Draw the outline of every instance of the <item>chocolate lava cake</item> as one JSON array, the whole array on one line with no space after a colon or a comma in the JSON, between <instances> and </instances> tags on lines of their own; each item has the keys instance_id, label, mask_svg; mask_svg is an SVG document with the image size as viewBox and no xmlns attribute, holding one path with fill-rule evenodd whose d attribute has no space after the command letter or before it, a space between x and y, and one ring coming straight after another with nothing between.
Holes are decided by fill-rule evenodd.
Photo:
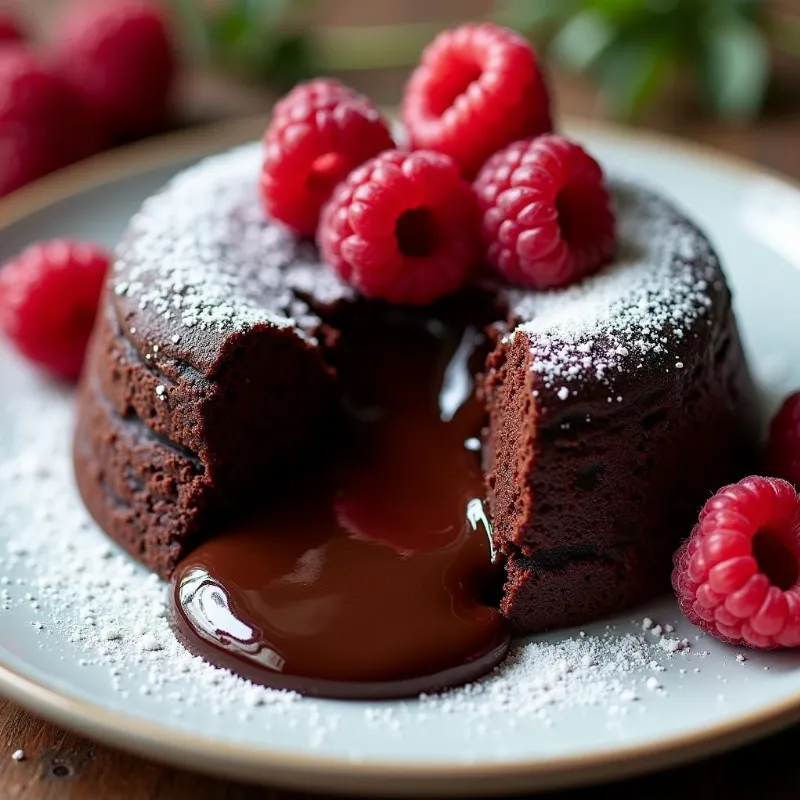
<instances>
[{"instance_id":1,"label":"chocolate lava cake","mask_svg":"<svg viewBox=\"0 0 800 800\"><path fill-rule=\"evenodd\" d=\"M672 553L711 490L748 472L754 429L754 396L719 260L704 235L669 203L647 190L612 181L621 242L616 262L580 284L564 290L539 293L483 283L419 314L433 320L473 317L487 329L493 347L473 378L487 413L482 460L496 548L504 555L507 574L500 608L518 633L581 623L646 599L667 587ZM314 248L263 216L256 187L262 150L253 144L210 159L178 176L135 215L120 245L93 339L80 393L74 457L78 486L88 509L105 532L163 578L225 519L298 479L326 447L339 395L337 355L348 344L355 322L403 312L361 298L319 261Z\"/></svg>"}]
</instances>

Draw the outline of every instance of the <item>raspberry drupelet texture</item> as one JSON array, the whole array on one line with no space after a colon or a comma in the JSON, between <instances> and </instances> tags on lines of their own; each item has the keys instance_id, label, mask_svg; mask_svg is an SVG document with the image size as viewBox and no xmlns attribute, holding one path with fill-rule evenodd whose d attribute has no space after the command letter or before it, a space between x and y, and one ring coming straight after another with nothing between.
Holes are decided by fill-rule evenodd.
<instances>
[{"instance_id":1,"label":"raspberry drupelet texture","mask_svg":"<svg viewBox=\"0 0 800 800\"><path fill-rule=\"evenodd\" d=\"M453 292L466 281L479 259L478 210L472 189L461 177L455 163L448 156L428 151L403 152L395 150L385 152L355 170L337 188L322 214L317 240L324 259L365 296L400 304L422 305Z\"/></svg>"},{"instance_id":2,"label":"raspberry drupelet texture","mask_svg":"<svg viewBox=\"0 0 800 800\"><path fill-rule=\"evenodd\" d=\"M0 269L0 328L22 355L57 377L74 381L80 374L87 344L94 322L105 276L110 260L109 254L96 245L60 239L31 246Z\"/></svg>"},{"instance_id":3,"label":"raspberry drupelet texture","mask_svg":"<svg viewBox=\"0 0 800 800\"><path fill-rule=\"evenodd\" d=\"M402 117L413 148L430 149L447 154L455 160L466 177L471 179L494 152L514 140L547 132L552 128L547 88L535 53L524 38L511 30L488 23L465 25L442 33L427 47L405 90L402 107Z\"/></svg>"},{"instance_id":4,"label":"raspberry drupelet texture","mask_svg":"<svg viewBox=\"0 0 800 800\"><path fill-rule=\"evenodd\" d=\"M690 621L705 631L730 644L743 644L759 649L800 646L800 501L791 483L778 479L753 476L722 489L707 502L690 537L676 553L672 582L682 610Z\"/></svg>"},{"instance_id":5,"label":"raspberry drupelet texture","mask_svg":"<svg viewBox=\"0 0 800 800\"><path fill-rule=\"evenodd\" d=\"M261 178L261 197L266 212L304 236L314 236L322 206L330 198L335 186L355 168L380 152L395 147L387 126L371 102L333 79L319 79L297 86L276 105L264 139L265 155Z\"/></svg>"},{"instance_id":6,"label":"raspberry drupelet texture","mask_svg":"<svg viewBox=\"0 0 800 800\"><path fill-rule=\"evenodd\" d=\"M793 483L796 487L800 488L800 392L796 392L788 397L772 420L766 452L766 463L770 473Z\"/></svg>"},{"instance_id":7,"label":"raspberry drupelet texture","mask_svg":"<svg viewBox=\"0 0 800 800\"><path fill-rule=\"evenodd\" d=\"M164 10L151 0L80 0L69 8L61 25L55 45L57 63L60 71L110 129L122 136L152 133L164 126L168 115L168 104L177 66L177 59Z\"/></svg>"},{"instance_id":8,"label":"raspberry drupelet texture","mask_svg":"<svg viewBox=\"0 0 800 800\"><path fill-rule=\"evenodd\" d=\"M593 158L578 145L562 136L547 135L515 142L493 156L482 168L474 184L482 214L482 231L488 263L512 283L536 289L564 287L593 273L611 260L615 250L615 220L601 168Z\"/></svg>"},{"instance_id":9,"label":"raspberry drupelet texture","mask_svg":"<svg viewBox=\"0 0 800 800\"><path fill-rule=\"evenodd\" d=\"M3 95L0 106L0 197L37 178L96 152L106 144L106 130L66 82L25 45L17 44L0 48L0 86Z\"/></svg>"}]
</instances>

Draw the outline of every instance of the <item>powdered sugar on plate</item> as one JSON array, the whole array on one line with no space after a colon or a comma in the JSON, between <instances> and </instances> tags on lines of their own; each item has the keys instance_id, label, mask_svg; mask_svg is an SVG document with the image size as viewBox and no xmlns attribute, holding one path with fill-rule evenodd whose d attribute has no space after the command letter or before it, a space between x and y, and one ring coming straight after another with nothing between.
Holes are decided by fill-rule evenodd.
<instances>
[{"instance_id":1,"label":"powdered sugar on plate","mask_svg":"<svg viewBox=\"0 0 800 800\"><path fill-rule=\"evenodd\" d=\"M213 716L268 728L284 727L305 747L319 747L339 728L343 704L302 698L293 693L255 686L186 653L173 636L165 616L166 586L117 549L89 519L74 489L69 455L74 403L70 393L47 384L0 351L0 363L5 385L15 388L0 401L5 436L0 451L0 631L4 630L3 616L27 614L40 646L55 661L90 670L97 681L109 682L120 704L136 700L176 726L193 710L203 706ZM687 661L700 658L678 634L655 633L652 619L618 628L609 627L589 635L574 633L558 640L521 642L495 672L480 682L413 701L361 704L364 724L398 736L413 736L417 725L457 713L471 722L463 735L494 738L524 722L557 727L563 714L575 709L600 705L614 724L668 696L661 686L661 673L679 670ZM660 684L649 692L652 677Z\"/></svg>"}]
</instances>

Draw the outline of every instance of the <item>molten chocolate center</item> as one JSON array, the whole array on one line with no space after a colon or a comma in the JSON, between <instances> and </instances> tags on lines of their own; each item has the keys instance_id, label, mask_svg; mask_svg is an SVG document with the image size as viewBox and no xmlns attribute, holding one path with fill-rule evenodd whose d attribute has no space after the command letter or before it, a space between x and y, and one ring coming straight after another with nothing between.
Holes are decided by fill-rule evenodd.
<instances>
[{"instance_id":1,"label":"molten chocolate center","mask_svg":"<svg viewBox=\"0 0 800 800\"><path fill-rule=\"evenodd\" d=\"M501 569L493 560L489 524L483 505L483 482L478 441L485 414L474 396L473 376L484 340L473 328L401 317L377 330L348 332L339 350L338 369L344 393L334 457L298 477L279 500L266 490L265 505L255 516L211 538L180 564L173 578L170 621L188 650L260 684L321 696L371 698L411 695L475 679L499 663L508 648L509 633L498 611L486 603L501 579Z\"/></svg>"}]
</instances>

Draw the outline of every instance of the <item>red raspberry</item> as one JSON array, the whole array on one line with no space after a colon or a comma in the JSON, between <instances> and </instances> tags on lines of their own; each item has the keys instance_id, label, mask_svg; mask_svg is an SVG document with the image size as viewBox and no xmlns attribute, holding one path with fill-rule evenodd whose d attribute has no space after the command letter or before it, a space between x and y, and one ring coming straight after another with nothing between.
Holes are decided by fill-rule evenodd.
<instances>
[{"instance_id":1,"label":"red raspberry","mask_svg":"<svg viewBox=\"0 0 800 800\"><path fill-rule=\"evenodd\" d=\"M766 463L771 473L794 483L796 487L800 488L800 391L788 397L772 420L766 452Z\"/></svg>"},{"instance_id":2,"label":"red raspberry","mask_svg":"<svg viewBox=\"0 0 800 800\"><path fill-rule=\"evenodd\" d=\"M105 132L84 106L81 100L61 78L41 63L37 56L23 45L0 49L0 84L3 96L0 106L0 153L4 154L0 162L0 197L45 174L96 152L105 144Z\"/></svg>"},{"instance_id":3,"label":"red raspberry","mask_svg":"<svg viewBox=\"0 0 800 800\"><path fill-rule=\"evenodd\" d=\"M474 185L483 214L483 235L489 263L511 282L536 289L562 287L588 276L610 261L615 251L615 219L601 169L597 162L578 145L559 135L546 135L536 138L515 142L490 158L480 172Z\"/></svg>"},{"instance_id":4,"label":"red raspberry","mask_svg":"<svg viewBox=\"0 0 800 800\"><path fill-rule=\"evenodd\" d=\"M472 178L491 155L506 144L521 138L545 133L552 129L547 88L535 53L528 42L516 32L491 24L467 24L440 34L424 51L421 62L410 78L403 97L402 116L413 147L435 150L451 156L459 165L465 177Z\"/></svg>"},{"instance_id":5,"label":"red raspberry","mask_svg":"<svg viewBox=\"0 0 800 800\"><path fill-rule=\"evenodd\" d=\"M317 240L325 260L365 296L384 299L392 303L422 305L455 291L465 282L478 261L480 248L477 233L478 212L474 195L453 161L445 155L428 151L405 152L394 150L383 153L355 170L336 189L332 198L323 210Z\"/></svg>"},{"instance_id":6,"label":"red raspberry","mask_svg":"<svg viewBox=\"0 0 800 800\"><path fill-rule=\"evenodd\" d=\"M261 180L261 196L266 212L303 235L313 236L317 228L321 208L330 197L335 186L355 168L380 152L395 147L387 126L369 100L334 80L320 79L298 85L275 106L264 140L265 154Z\"/></svg>"},{"instance_id":7,"label":"red raspberry","mask_svg":"<svg viewBox=\"0 0 800 800\"><path fill-rule=\"evenodd\" d=\"M707 502L689 539L676 553L672 582L682 610L692 623L723 641L763 649L800 646L800 500L792 486L784 480L754 476L723 488Z\"/></svg>"},{"instance_id":8,"label":"red raspberry","mask_svg":"<svg viewBox=\"0 0 800 800\"><path fill-rule=\"evenodd\" d=\"M158 5L147 0L80 0L69 9L60 29L56 46L58 65L63 74L97 114L116 133L125 135L150 133L165 125L169 98L176 70L176 57L164 13Z\"/></svg>"},{"instance_id":9,"label":"red raspberry","mask_svg":"<svg viewBox=\"0 0 800 800\"><path fill-rule=\"evenodd\" d=\"M31 246L0 269L0 328L24 356L60 378L72 381L78 377L83 363L86 347L93 325L110 256L102 249L95 245L60 239Z\"/></svg>"},{"instance_id":10,"label":"red raspberry","mask_svg":"<svg viewBox=\"0 0 800 800\"><path fill-rule=\"evenodd\" d=\"M16 20L0 9L0 46L10 43L24 41L25 35L23 31L16 21Z\"/></svg>"}]
</instances>

